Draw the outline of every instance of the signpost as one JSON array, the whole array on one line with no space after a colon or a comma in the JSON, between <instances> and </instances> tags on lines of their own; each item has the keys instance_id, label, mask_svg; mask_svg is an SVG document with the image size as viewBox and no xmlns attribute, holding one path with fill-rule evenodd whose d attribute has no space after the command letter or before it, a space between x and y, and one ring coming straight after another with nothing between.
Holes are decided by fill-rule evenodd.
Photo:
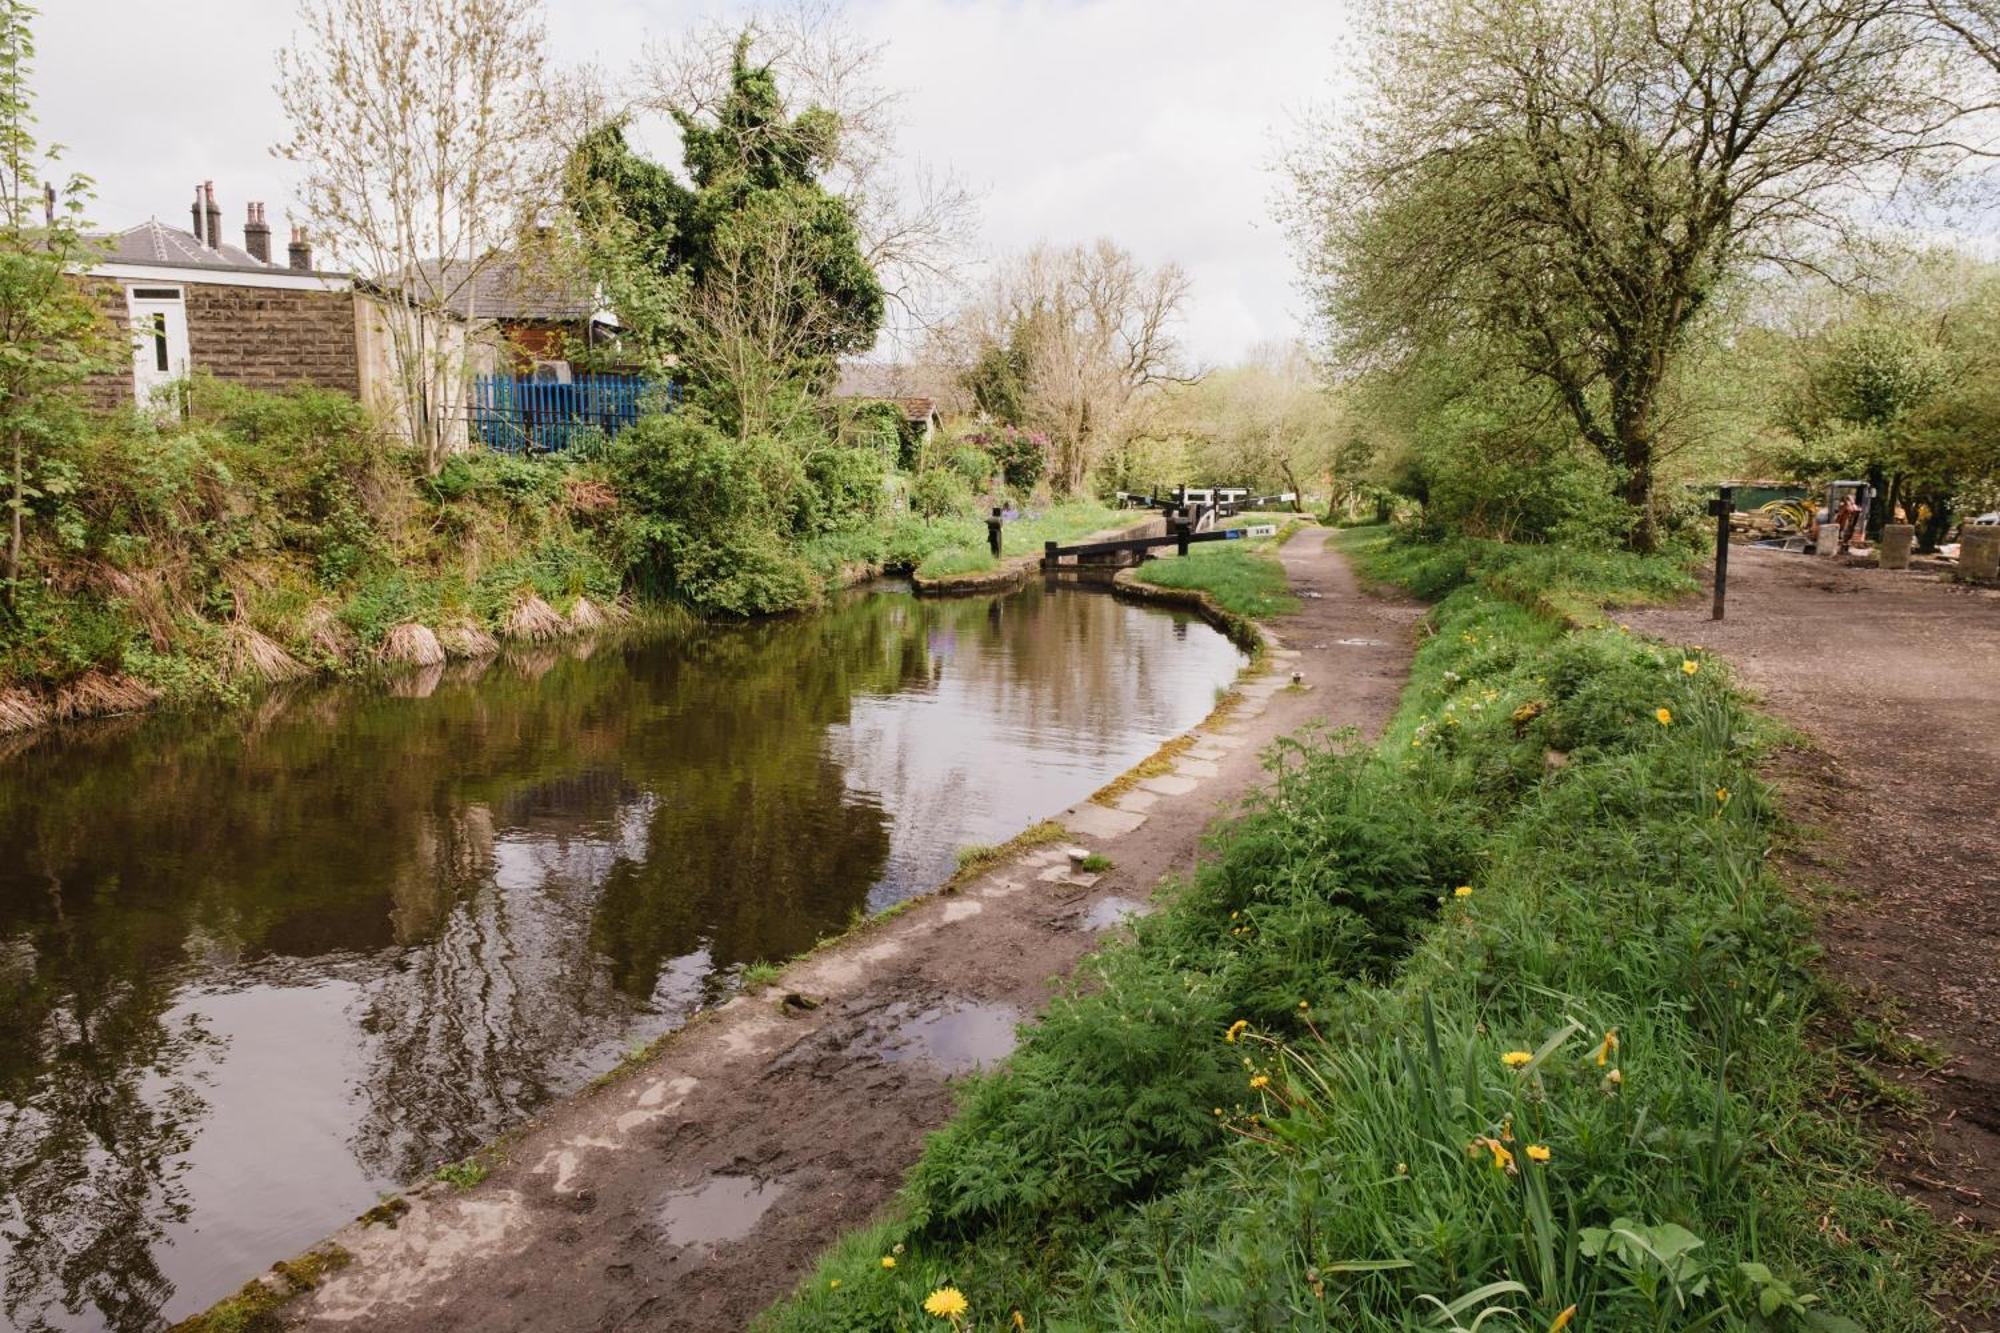
<instances>
[{"instance_id":1,"label":"signpost","mask_svg":"<svg viewBox=\"0 0 2000 1333\"><path fill-rule=\"evenodd\" d=\"M1717 518L1717 531L1714 575L1713 620L1720 621L1724 619L1730 527L1730 516L1734 512L1733 487L1725 485L1719 488L1719 498L1709 502L1708 511Z\"/></svg>"}]
</instances>

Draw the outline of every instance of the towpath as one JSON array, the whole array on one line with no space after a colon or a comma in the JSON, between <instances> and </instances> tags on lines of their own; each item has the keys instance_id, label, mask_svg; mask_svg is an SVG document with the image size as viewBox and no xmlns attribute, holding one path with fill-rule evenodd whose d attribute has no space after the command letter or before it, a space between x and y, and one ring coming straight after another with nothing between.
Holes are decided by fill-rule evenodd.
<instances>
[{"instance_id":1,"label":"towpath","mask_svg":"<svg viewBox=\"0 0 2000 1333\"><path fill-rule=\"evenodd\" d=\"M1243 684L1241 706L1194 734L1170 770L1062 814L1075 842L1109 857L1115 868L1096 878L1073 870L1060 848L1039 847L790 966L777 986L739 997L684 1029L647 1060L517 1132L490 1177L468 1190L432 1183L332 1238L352 1260L281 1311L286 1324L316 1329L426 1330L734 1330L794 1285L837 1232L866 1222L889 1202L928 1133L951 1113L950 1079L1010 1048L1014 1023L1039 1011L1060 978L1162 880L1194 865L1204 830L1264 778L1257 756L1273 738L1315 721L1372 732L1389 716L1405 678L1418 606L1363 596L1322 530L1305 529L1280 551L1303 609L1268 626L1279 644L1266 673ZM787 994L805 997L815 1008L786 1005Z\"/></svg>"},{"instance_id":2,"label":"towpath","mask_svg":"<svg viewBox=\"0 0 2000 1333\"><path fill-rule=\"evenodd\" d=\"M1877 1113L1890 1137L1885 1168L1898 1189L1928 1205L1945 1223L1991 1239L2000 1236L2000 1001L2000 592L1949 585L1930 574L1856 568L1755 548L1732 550L1726 620L1710 622L1707 600L1624 615L1632 626L1677 642L1697 642L1724 655L1778 716L1811 740L1782 756L1778 774L1786 806L1806 835L1785 865L1802 892L1821 906L1818 929L1830 970L1892 1034L1921 1041L1947 1057L1941 1067L1908 1066L1889 1070L1925 1096L1920 1114ZM1946 1311L1956 1328L2000 1328L1991 1311Z\"/></svg>"}]
</instances>

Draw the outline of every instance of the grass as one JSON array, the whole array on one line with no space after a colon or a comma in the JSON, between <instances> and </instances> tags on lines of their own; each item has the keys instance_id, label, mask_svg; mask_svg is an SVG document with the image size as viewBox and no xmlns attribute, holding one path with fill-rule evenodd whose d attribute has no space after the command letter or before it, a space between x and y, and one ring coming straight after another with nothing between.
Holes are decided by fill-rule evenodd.
<instances>
[{"instance_id":1,"label":"grass","mask_svg":"<svg viewBox=\"0 0 2000 1333\"><path fill-rule=\"evenodd\" d=\"M770 961L760 961L748 965L741 971L740 982L744 990L757 990L777 983L783 972L783 963Z\"/></svg>"},{"instance_id":2,"label":"grass","mask_svg":"<svg viewBox=\"0 0 2000 1333\"><path fill-rule=\"evenodd\" d=\"M1765 865L1777 817L1756 768L1771 734L1713 659L1630 636L1572 611L1676 587L1685 576L1665 562L1550 552L1409 552L1357 533L1370 575L1399 578L1456 563L1399 711L1377 745L1309 735L1279 745L1270 793L1124 943L1107 948L1052 1006L1002 1070L969 1083L958 1118L930 1140L891 1219L840 1242L764 1330L920 1330L924 1294L949 1282L972 1301L966 1328L1129 1328L1550 1329L1921 1330L1938 1326L1925 1298L1954 1254L1930 1218L1871 1178L1872 1146L1834 1090L1848 1082L1840 1057L1808 1039L1824 1002L1805 918Z\"/></svg>"},{"instance_id":3,"label":"grass","mask_svg":"<svg viewBox=\"0 0 2000 1333\"><path fill-rule=\"evenodd\" d=\"M1151 560L1138 569L1139 580L1160 587L1204 591L1226 610L1255 620L1297 611L1300 602L1288 590L1284 568L1274 556L1232 541L1193 548L1187 557L1173 556Z\"/></svg>"},{"instance_id":4,"label":"grass","mask_svg":"<svg viewBox=\"0 0 2000 1333\"><path fill-rule=\"evenodd\" d=\"M1079 869L1085 873L1100 874L1108 872L1114 868L1115 863L1109 858L1099 853L1093 852L1084 855L1079 864Z\"/></svg>"},{"instance_id":5,"label":"grass","mask_svg":"<svg viewBox=\"0 0 2000 1333\"><path fill-rule=\"evenodd\" d=\"M1006 524L1003 530L1003 558L1039 553L1047 541L1067 542L1129 522L1136 523L1144 516L1110 508L1095 501L1088 499L1060 501L1041 513ZM930 580L992 571L1000 565L987 548L984 525L980 521L976 538L946 544L927 554L916 567L917 574Z\"/></svg>"},{"instance_id":6,"label":"grass","mask_svg":"<svg viewBox=\"0 0 2000 1333\"><path fill-rule=\"evenodd\" d=\"M435 1179L462 1189L469 1189L483 1181L490 1172L489 1164L476 1157L470 1157L460 1161L439 1166L433 1173Z\"/></svg>"}]
</instances>

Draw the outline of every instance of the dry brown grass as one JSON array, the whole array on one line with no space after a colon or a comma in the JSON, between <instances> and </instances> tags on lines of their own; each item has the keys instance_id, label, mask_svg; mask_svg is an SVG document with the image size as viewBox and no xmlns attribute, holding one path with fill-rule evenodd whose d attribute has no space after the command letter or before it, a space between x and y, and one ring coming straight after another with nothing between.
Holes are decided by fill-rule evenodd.
<instances>
[{"instance_id":1,"label":"dry brown grass","mask_svg":"<svg viewBox=\"0 0 2000 1333\"><path fill-rule=\"evenodd\" d=\"M59 687L50 702L48 710L50 719L60 721L141 711L151 706L158 697L157 691L136 678L93 670Z\"/></svg>"},{"instance_id":2,"label":"dry brown grass","mask_svg":"<svg viewBox=\"0 0 2000 1333\"><path fill-rule=\"evenodd\" d=\"M353 653L357 645L352 631L339 619L333 606L326 602L318 602L306 613L303 623L305 635L315 651L331 661L346 661Z\"/></svg>"},{"instance_id":3,"label":"dry brown grass","mask_svg":"<svg viewBox=\"0 0 2000 1333\"><path fill-rule=\"evenodd\" d=\"M245 622L237 621L229 626L227 632L229 648L229 670L232 678L246 676L265 683L296 679L309 674L309 669L295 658L281 645Z\"/></svg>"},{"instance_id":4,"label":"dry brown grass","mask_svg":"<svg viewBox=\"0 0 2000 1333\"><path fill-rule=\"evenodd\" d=\"M466 617L448 623L437 630L437 637L447 656L458 659L473 659L490 657L498 653L500 646L498 639L475 622Z\"/></svg>"},{"instance_id":5,"label":"dry brown grass","mask_svg":"<svg viewBox=\"0 0 2000 1333\"><path fill-rule=\"evenodd\" d=\"M571 609L568 619L569 629L581 633L593 632L604 628L609 622L609 617L586 597L579 596Z\"/></svg>"},{"instance_id":6,"label":"dry brown grass","mask_svg":"<svg viewBox=\"0 0 2000 1333\"><path fill-rule=\"evenodd\" d=\"M0 688L0 734L30 730L40 726L49 720L48 709L42 697L31 691L17 687Z\"/></svg>"},{"instance_id":7,"label":"dry brown grass","mask_svg":"<svg viewBox=\"0 0 2000 1333\"><path fill-rule=\"evenodd\" d=\"M380 651L381 660L388 663L424 667L442 665L446 659L446 653L436 633L428 627L416 622L408 622L392 628L384 638Z\"/></svg>"},{"instance_id":8,"label":"dry brown grass","mask_svg":"<svg viewBox=\"0 0 2000 1333\"><path fill-rule=\"evenodd\" d=\"M503 633L509 638L531 642L546 642L560 637L569 632L569 623L545 601L537 595L529 594L512 609L503 625Z\"/></svg>"}]
</instances>

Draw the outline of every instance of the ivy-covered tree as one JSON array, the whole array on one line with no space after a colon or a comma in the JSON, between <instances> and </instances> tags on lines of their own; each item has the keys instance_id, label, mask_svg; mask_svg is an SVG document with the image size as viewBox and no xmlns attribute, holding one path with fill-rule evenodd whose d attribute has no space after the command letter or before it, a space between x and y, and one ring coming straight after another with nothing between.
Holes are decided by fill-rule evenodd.
<instances>
[{"instance_id":1,"label":"ivy-covered tree","mask_svg":"<svg viewBox=\"0 0 2000 1333\"><path fill-rule=\"evenodd\" d=\"M8 522L4 568L0 573L0 604L13 616L23 569L27 520L32 503L58 483L39 466L48 444L76 426L76 389L103 364L107 340L97 309L70 271L88 258L80 211L89 196L89 179L72 174L59 194L44 178L58 155L37 145L29 83L34 47L30 23L37 12L21 0L0 0L0 449L4 449Z\"/></svg>"},{"instance_id":2,"label":"ivy-covered tree","mask_svg":"<svg viewBox=\"0 0 2000 1333\"><path fill-rule=\"evenodd\" d=\"M748 34L734 46L729 93L710 115L678 108L672 112L682 134L684 177L633 152L619 124L606 125L583 140L570 172L571 205L600 255L606 284L638 346L660 359L672 358L697 401L738 436L782 431L831 384L837 358L870 348L884 320L884 290L865 257L851 206L822 183L838 147L840 124L834 113L814 106L792 115L770 67L752 64Z\"/></svg>"}]
</instances>

